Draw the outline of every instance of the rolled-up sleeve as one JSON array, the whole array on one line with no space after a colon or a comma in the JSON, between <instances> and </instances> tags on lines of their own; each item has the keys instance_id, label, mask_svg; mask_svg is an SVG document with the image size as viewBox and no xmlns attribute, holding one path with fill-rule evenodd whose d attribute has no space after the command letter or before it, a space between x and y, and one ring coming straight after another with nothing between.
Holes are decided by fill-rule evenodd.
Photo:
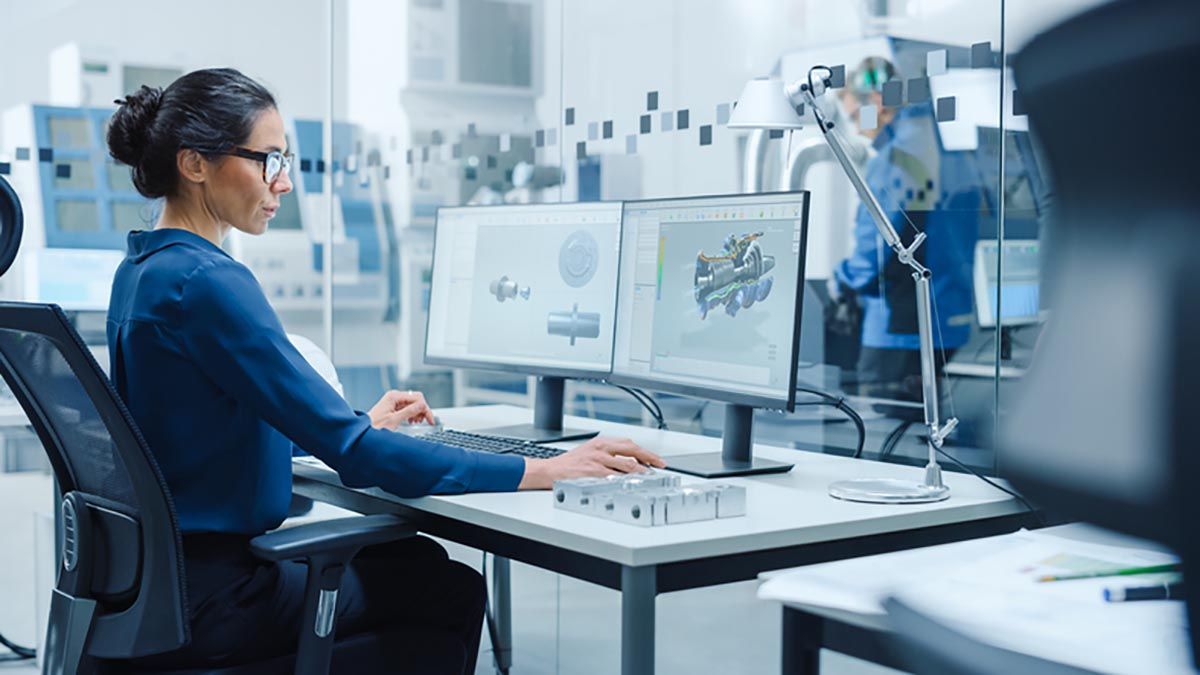
<instances>
[{"instance_id":1,"label":"rolled-up sleeve","mask_svg":"<svg viewBox=\"0 0 1200 675\"><path fill-rule=\"evenodd\" d=\"M231 260L214 260L201 265L186 279L180 303L182 314L179 340L191 357L201 364L220 389L255 411L268 424L337 471L345 484L352 487L377 486L402 497L482 491L515 491L524 473L524 460L518 457L471 452L372 427L368 415L352 410L292 345L254 276L243 266Z\"/></svg>"}]
</instances>

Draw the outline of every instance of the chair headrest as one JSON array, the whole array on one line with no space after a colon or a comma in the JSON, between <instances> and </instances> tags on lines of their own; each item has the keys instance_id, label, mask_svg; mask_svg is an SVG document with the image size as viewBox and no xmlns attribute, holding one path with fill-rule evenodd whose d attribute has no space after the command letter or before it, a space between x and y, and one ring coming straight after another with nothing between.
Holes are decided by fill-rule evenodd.
<instances>
[{"instance_id":1,"label":"chair headrest","mask_svg":"<svg viewBox=\"0 0 1200 675\"><path fill-rule=\"evenodd\" d=\"M23 231L23 212L18 198L15 192L6 180L0 175L0 275L6 273L12 264L17 254L20 244Z\"/></svg>"}]
</instances>

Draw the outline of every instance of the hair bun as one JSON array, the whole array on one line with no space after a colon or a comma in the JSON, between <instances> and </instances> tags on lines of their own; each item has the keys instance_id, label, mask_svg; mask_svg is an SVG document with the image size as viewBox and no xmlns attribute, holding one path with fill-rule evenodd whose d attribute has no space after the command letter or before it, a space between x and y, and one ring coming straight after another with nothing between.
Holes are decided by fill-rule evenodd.
<instances>
[{"instance_id":1,"label":"hair bun","mask_svg":"<svg viewBox=\"0 0 1200 675\"><path fill-rule=\"evenodd\" d=\"M163 101L163 89L142 85L139 90L113 102L120 106L111 119L107 136L107 142L111 156L118 161L136 169L140 164L149 143L153 124Z\"/></svg>"}]
</instances>

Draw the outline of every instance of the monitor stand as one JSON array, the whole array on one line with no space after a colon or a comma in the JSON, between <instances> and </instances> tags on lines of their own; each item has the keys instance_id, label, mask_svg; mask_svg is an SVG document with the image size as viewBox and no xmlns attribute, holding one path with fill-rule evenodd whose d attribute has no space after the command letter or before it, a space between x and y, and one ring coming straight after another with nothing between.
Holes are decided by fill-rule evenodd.
<instances>
[{"instance_id":1,"label":"monitor stand","mask_svg":"<svg viewBox=\"0 0 1200 675\"><path fill-rule=\"evenodd\" d=\"M505 437L541 443L585 439L597 436L599 432L594 430L563 428L564 392L565 379L560 377L538 377L535 396L534 419L533 424L520 424L486 429L472 430L472 433Z\"/></svg>"},{"instance_id":2,"label":"monitor stand","mask_svg":"<svg viewBox=\"0 0 1200 675\"><path fill-rule=\"evenodd\" d=\"M753 408L749 406L728 404L726 408L723 437L723 453L704 453L665 457L668 469L706 478L712 478L788 472L793 468L792 464L763 459L753 459L752 454Z\"/></svg>"}]
</instances>

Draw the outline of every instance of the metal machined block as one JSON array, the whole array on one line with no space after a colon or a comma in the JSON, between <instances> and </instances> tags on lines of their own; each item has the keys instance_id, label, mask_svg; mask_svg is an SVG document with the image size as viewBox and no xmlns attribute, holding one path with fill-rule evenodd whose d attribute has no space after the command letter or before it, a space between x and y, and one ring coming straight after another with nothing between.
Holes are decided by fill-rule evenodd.
<instances>
[{"instance_id":1,"label":"metal machined block","mask_svg":"<svg viewBox=\"0 0 1200 675\"><path fill-rule=\"evenodd\" d=\"M667 506L671 488L663 489L656 489L613 493L613 508L607 515L617 521L647 527L658 525L663 525L667 523Z\"/></svg>"},{"instance_id":2,"label":"metal machined block","mask_svg":"<svg viewBox=\"0 0 1200 675\"><path fill-rule=\"evenodd\" d=\"M553 491L556 507L579 512L590 513L595 511L597 502L606 494L616 492L619 488L615 482L602 478L582 478L555 482Z\"/></svg>"},{"instance_id":3,"label":"metal machined block","mask_svg":"<svg viewBox=\"0 0 1200 675\"><path fill-rule=\"evenodd\" d=\"M711 520L746 515L746 488L722 483L703 483L682 485L679 475L650 472L601 478L584 478L556 481L553 492L555 507L630 524L646 527Z\"/></svg>"},{"instance_id":4,"label":"metal machined block","mask_svg":"<svg viewBox=\"0 0 1200 675\"><path fill-rule=\"evenodd\" d=\"M717 518L725 518L742 516L746 515L746 487L727 484L717 484L710 487L717 494Z\"/></svg>"},{"instance_id":5,"label":"metal machined block","mask_svg":"<svg viewBox=\"0 0 1200 675\"><path fill-rule=\"evenodd\" d=\"M675 490L667 497L666 522L670 524L711 520L717 518L717 494L709 489L701 487L684 487Z\"/></svg>"}]
</instances>

